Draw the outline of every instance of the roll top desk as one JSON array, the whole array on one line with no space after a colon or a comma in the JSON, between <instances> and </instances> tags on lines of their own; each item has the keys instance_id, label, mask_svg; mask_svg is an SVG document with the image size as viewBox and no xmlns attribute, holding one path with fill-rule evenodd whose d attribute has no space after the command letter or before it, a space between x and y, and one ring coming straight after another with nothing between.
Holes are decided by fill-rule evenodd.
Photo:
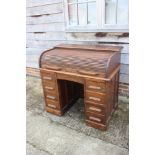
<instances>
[{"instance_id":1,"label":"roll top desk","mask_svg":"<svg viewBox=\"0 0 155 155\"><path fill-rule=\"evenodd\" d=\"M102 130L106 130L110 119L112 114L116 108L118 103L118 87L120 64L120 52L122 47L118 46L91 45L79 45L61 44L56 46L52 49L46 51L41 54L40 59L40 70L45 101L45 105L46 111L59 116L63 115L72 105L80 97L84 98L84 104L85 120L86 124L92 127L97 128Z\"/></svg>"}]
</instances>

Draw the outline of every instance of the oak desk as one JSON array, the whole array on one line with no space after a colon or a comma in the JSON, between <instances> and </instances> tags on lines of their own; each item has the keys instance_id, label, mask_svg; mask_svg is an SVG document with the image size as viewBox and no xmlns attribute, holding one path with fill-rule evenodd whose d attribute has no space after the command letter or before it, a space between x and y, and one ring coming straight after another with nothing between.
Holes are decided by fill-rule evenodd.
<instances>
[{"instance_id":1,"label":"oak desk","mask_svg":"<svg viewBox=\"0 0 155 155\"><path fill-rule=\"evenodd\" d=\"M120 53L121 47L117 46L85 45L77 45L61 44L48 51L43 52L40 57L40 71L41 75L45 101L45 107L47 111L51 113L59 116L63 115L66 110L80 97L84 97L84 102L86 122L87 125L103 130L106 130L109 121L112 114L114 110L117 106L118 98L118 82L120 66Z\"/></svg>"}]
</instances>

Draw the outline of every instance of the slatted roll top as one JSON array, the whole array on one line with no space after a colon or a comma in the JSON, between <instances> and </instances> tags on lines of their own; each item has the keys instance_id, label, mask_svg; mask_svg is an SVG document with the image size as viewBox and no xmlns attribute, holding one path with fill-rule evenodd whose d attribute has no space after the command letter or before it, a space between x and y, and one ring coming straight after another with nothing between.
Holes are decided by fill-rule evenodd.
<instances>
[{"instance_id":1,"label":"slatted roll top","mask_svg":"<svg viewBox=\"0 0 155 155\"><path fill-rule=\"evenodd\" d=\"M43 69L58 71L73 73L86 75L93 76L101 77L105 78L109 76L112 72L120 63L120 52L122 47L118 46L89 45L61 44L56 46L52 49L46 51L41 54L40 59L40 68Z\"/></svg>"}]
</instances>

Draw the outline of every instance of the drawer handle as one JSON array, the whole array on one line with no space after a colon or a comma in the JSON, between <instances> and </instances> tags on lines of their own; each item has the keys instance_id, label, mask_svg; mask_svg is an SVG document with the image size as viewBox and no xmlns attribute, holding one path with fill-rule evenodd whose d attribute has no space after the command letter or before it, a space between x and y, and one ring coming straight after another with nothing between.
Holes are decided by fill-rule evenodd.
<instances>
[{"instance_id":1,"label":"drawer handle","mask_svg":"<svg viewBox=\"0 0 155 155\"><path fill-rule=\"evenodd\" d=\"M48 98L55 100L55 97L53 96L47 95L47 99Z\"/></svg>"},{"instance_id":2,"label":"drawer handle","mask_svg":"<svg viewBox=\"0 0 155 155\"><path fill-rule=\"evenodd\" d=\"M91 86L88 86L88 88L93 89L101 90L101 87L93 86L89 85Z\"/></svg>"},{"instance_id":3,"label":"drawer handle","mask_svg":"<svg viewBox=\"0 0 155 155\"><path fill-rule=\"evenodd\" d=\"M57 70L61 70L61 67L56 66L52 66L44 65L43 67L47 69Z\"/></svg>"},{"instance_id":4,"label":"drawer handle","mask_svg":"<svg viewBox=\"0 0 155 155\"><path fill-rule=\"evenodd\" d=\"M45 89L48 89L53 90L54 88L53 87L45 86Z\"/></svg>"},{"instance_id":5,"label":"drawer handle","mask_svg":"<svg viewBox=\"0 0 155 155\"><path fill-rule=\"evenodd\" d=\"M43 75L43 79L46 80L52 80L52 77L44 76Z\"/></svg>"},{"instance_id":6,"label":"drawer handle","mask_svg":"<svg viewBox=\"0 0 155 155\"><path fill-rule=\"evenodd\" d=\"M77 71L81 74L92 75L98 75L98 73L88 71L79 70Z\"/></svg>"},{"instance_id":7,"label":"drawer handle","mask_svg":"<svg viewBox=\"0 0 155 155\"><path fill-rule=\"evenodd\" d=\"M89 116L89 119L92 120L99 122L101 122L101 119L95 117Z\"/></svg>"},{"instance_id":8,"label":"drawer handle","mask_svg":"<svg viewBox=\"0 0 155 155\"><path fill-rule=\"evenodd\" d=\"M56 105L48 104L49 107L56 108Z\"/></svg>"},{"instance_id":9,"label":"drawer handle","mask_svg":"<svg viewBox=\"0 0 155 155\"><path fill-rule=\"evenodd\" d=\"M98 101L102 101L101 100L100 98L93 97L89 97L90 100Z\"/></svg>"},{"instance_id":10,"label":"drawer handle","mask_svg":"<svg viewBox=\"0 0 155 155\"><path fill-rule=\"evenodd\" d=\"M94 107L89 107L89 109L94 111L101 112L102 110L98 108Z\"/></svg>"}]
</instances>

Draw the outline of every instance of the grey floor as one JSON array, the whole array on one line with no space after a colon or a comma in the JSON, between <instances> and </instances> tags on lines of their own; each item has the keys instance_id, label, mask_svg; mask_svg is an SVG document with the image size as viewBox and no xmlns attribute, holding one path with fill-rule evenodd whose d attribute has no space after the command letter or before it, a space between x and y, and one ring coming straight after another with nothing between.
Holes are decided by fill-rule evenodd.
<instances>
[{"instance_id":1,"label":"grey floor","mask_svg":"<svg viewBox=\"0 0 155 155\"><path fill-rule=\"evenodd\" d=\"M107 131L102 131L86 126L84 120L84 107L83 100L79 99L69 110L64 116L59 117L46 112L44 109L44 102L42 90L41 82L39 78L27 76L27 155L89 155L128 155L128 122L129 124L128 115L128 103L124 103L124 102L120 100L118 108L113 115L111 120Z\"/></svg>"}]
</instances>

